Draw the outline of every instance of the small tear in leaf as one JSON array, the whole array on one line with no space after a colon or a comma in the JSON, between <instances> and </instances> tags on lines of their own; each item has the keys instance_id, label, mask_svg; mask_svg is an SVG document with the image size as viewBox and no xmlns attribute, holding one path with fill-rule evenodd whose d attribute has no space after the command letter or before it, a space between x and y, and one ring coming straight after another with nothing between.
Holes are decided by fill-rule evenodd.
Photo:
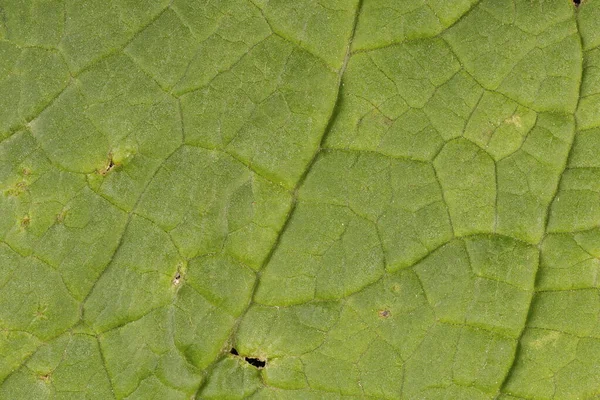
<instances>
[{"instance_id":1,"label":"small tear in leaf","mask_svg":"<svg viewBox=\"0 0 600 400\"><path fill-rule=\"evenodd\" d=\"M239 354L235 348L231 348L230 353L230 354L238 356L236 355L240 355Z\"/></svg>"},{"instance_id":2,"label":"small tear in leaf","mask_svg":"<svg viewBox=\"0 0 600 400\"><path fill-rule=\"evenodd\" d=\"M258 358L249 357L245 357L246 362L255 367L261 369L259 368L264 368L266 364L266 360L262 360Z\"/></svg>"},{"instance_id":3,"label":"small tear in leaf","mask_svg":"<svg viewBox=\"0 0 600 400\"><path fill-rule=\"evenodd\" d=\"M109 154L108 158L109 157L107 162L105 166L97 171L100 175L105 176L114 168L116 164L114 162L112 156L112 154Z\"/></svg>"}]
</instances>

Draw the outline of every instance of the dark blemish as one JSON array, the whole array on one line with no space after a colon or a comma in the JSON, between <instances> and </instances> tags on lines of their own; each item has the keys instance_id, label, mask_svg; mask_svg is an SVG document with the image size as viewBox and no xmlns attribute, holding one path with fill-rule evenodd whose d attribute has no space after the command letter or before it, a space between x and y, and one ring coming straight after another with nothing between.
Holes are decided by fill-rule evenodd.
<instances>
[{"instance_id":1,"label":"dark blemish","mask_svg":"<svg viewBox=\"0 0 600 400\"><path fill-rule=\"evenodd\" d=\"M245 361L249 363L251 365L259 369L264 368L266 364L266 360L262 360L258 358L249 357L245 357Z\"/></svg>"},{"instance_id":2,"label":"dark blemish","mask_svg":"<svg viewBox=\"0 0 600 400\"><path fill-rule=\"evenodd\" d=\"M388 310L380 310L378 313L378 315L382 318L387 318L391 316L391 312Z\"/></svg>"},{"instance_id":3,"label":"dark blemish","mask_svg":"<svg viewBox=\"0 0 600 400\"><path fill-rule=\"evenodd\" d=\"M238 356L239 354L235 348L231 348L230 353L230 354Z\"/></svg>"},{"instance_id":4,"label":"dark blemish","mask_svg":"<svg viewBox=\"0 0 600 400\"><path fill-rule=\"evenodd\" d=\"M572 0L573 4L577 7L581 4L582 0Z\"/></svg>"},{"instance_id":5,"label":"dark blemish","mask_svg":"<svg viewBox=\"0 0 600 400\"><path fill-rule=\"evenodd\" d=\"M112 158L112 154L109 154L109 158L106 165L101 169L100 169L97 171L100 175L105 176L116 166Z\"/></svg>"},{"instance_id":6,"label":"dark blemish","mask_svg":"<svg viewBox=\"0 0 600 400\"><path fill-rule=\"evenodd\" d=\"M21 172L22 172L22 175L27 176L31 174L31 170L27 168L23 168Z\"/></svg>"},{"instance_id":7,"label":"dark blemish","mask_svg":"<svg viewBox=\"0 0 600 400\"><path fill-rule=\"evenodd\" d=\"M177 272L174 277L172 283L177 286L178 285L179 285L181 280L181 276L180 272Z\"/></svg>"}]
</instances>

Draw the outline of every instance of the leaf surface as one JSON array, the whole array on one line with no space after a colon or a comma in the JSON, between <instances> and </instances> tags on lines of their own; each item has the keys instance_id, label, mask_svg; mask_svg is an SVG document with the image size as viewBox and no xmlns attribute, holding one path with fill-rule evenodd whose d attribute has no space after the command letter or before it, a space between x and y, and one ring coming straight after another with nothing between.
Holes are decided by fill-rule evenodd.
<instances>
[{"instance_id":1,"label":"leaf surface","mask_svg":"<svg viewBox=\"0 0 600 400\"><path fill-rule=\"evenodd\" d=\"M536 0L424 0L304 0L142 1L0 0L0 399L588 399L600 395L600 1Z\"/></svg>"}]
</instances>

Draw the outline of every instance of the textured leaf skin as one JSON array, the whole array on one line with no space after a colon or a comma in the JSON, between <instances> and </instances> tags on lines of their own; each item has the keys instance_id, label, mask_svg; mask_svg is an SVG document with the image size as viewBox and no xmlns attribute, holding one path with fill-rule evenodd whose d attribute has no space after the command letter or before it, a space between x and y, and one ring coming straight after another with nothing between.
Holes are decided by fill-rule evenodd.
<instances>
[{"instance_id":1,"label":"textured leaf skin","mask_svg":"<svg viewBox=\"0 0 600 400\"><path fill-rule=\"evenodd\" d=\"M201 1L0 0L0 399L526 399L592 399L600 395L600 0L583 0L578 7L568 0L239 0Z\"/></svg>"}]
</instances>

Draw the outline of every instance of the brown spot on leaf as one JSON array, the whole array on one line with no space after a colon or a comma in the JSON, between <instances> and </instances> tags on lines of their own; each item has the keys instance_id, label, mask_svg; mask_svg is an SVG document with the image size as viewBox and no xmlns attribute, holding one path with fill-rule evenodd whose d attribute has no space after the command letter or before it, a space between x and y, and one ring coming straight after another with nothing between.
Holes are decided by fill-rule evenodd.
<instances>
[{"instance_id":1,"label":"brown spot on leaf","mask_svg":"<svg viewBox=\"0 0 600 400\"><path fill-rule=\"evenodd\" d=\"M31 221L31 218L27 215L25 215L21 220L20 225L25 228L29 226Z\"/></svg>"},{"instance_id":2,"label":"brown spot on leaf","mask_svg":"<svg viewBox=\"0 0 600 400\"><path fill-rule=\"evenodd\" d=\"M15 186L11 188L6 191L5 194L9 196L19 196L19 195L27 190L27 183L23 181L21 181L13 185Z\"/></svg>"},{"instance_id":3,"label":"brown spot on leaf","mask_svg":"<svg viewBox=\"0 0 600 400\"><path fill-rule=\"evenodd\" d=\"M387 318L391 316L391 312L388 310L380 310L378 313L378 315L382 318Z\"/></svg>"},{"instance_id":4,"label":"brown spot on leaf","mask_svg":"<svg viewBox=\"0 0 600 400\"><path fill-rule=\"evenodd\" d=\"M46 315L48 310L48 306L44 304L38 304L37 310L36 310L35 314L35 318L39 320L43 320L47 319L47 315Z\"/></svg>"},{"instance_id":5,"label":"brown spot on leaf","mask_svg":"<svg viewBox=\"0 0 600 400\"><path fill-rule=\"evenodd\" d=\"M62 212L56 215L56 223L60 224L61 223L64 221L66 215L66 211L62 211Z\"/></svg>"}]
</instances>

